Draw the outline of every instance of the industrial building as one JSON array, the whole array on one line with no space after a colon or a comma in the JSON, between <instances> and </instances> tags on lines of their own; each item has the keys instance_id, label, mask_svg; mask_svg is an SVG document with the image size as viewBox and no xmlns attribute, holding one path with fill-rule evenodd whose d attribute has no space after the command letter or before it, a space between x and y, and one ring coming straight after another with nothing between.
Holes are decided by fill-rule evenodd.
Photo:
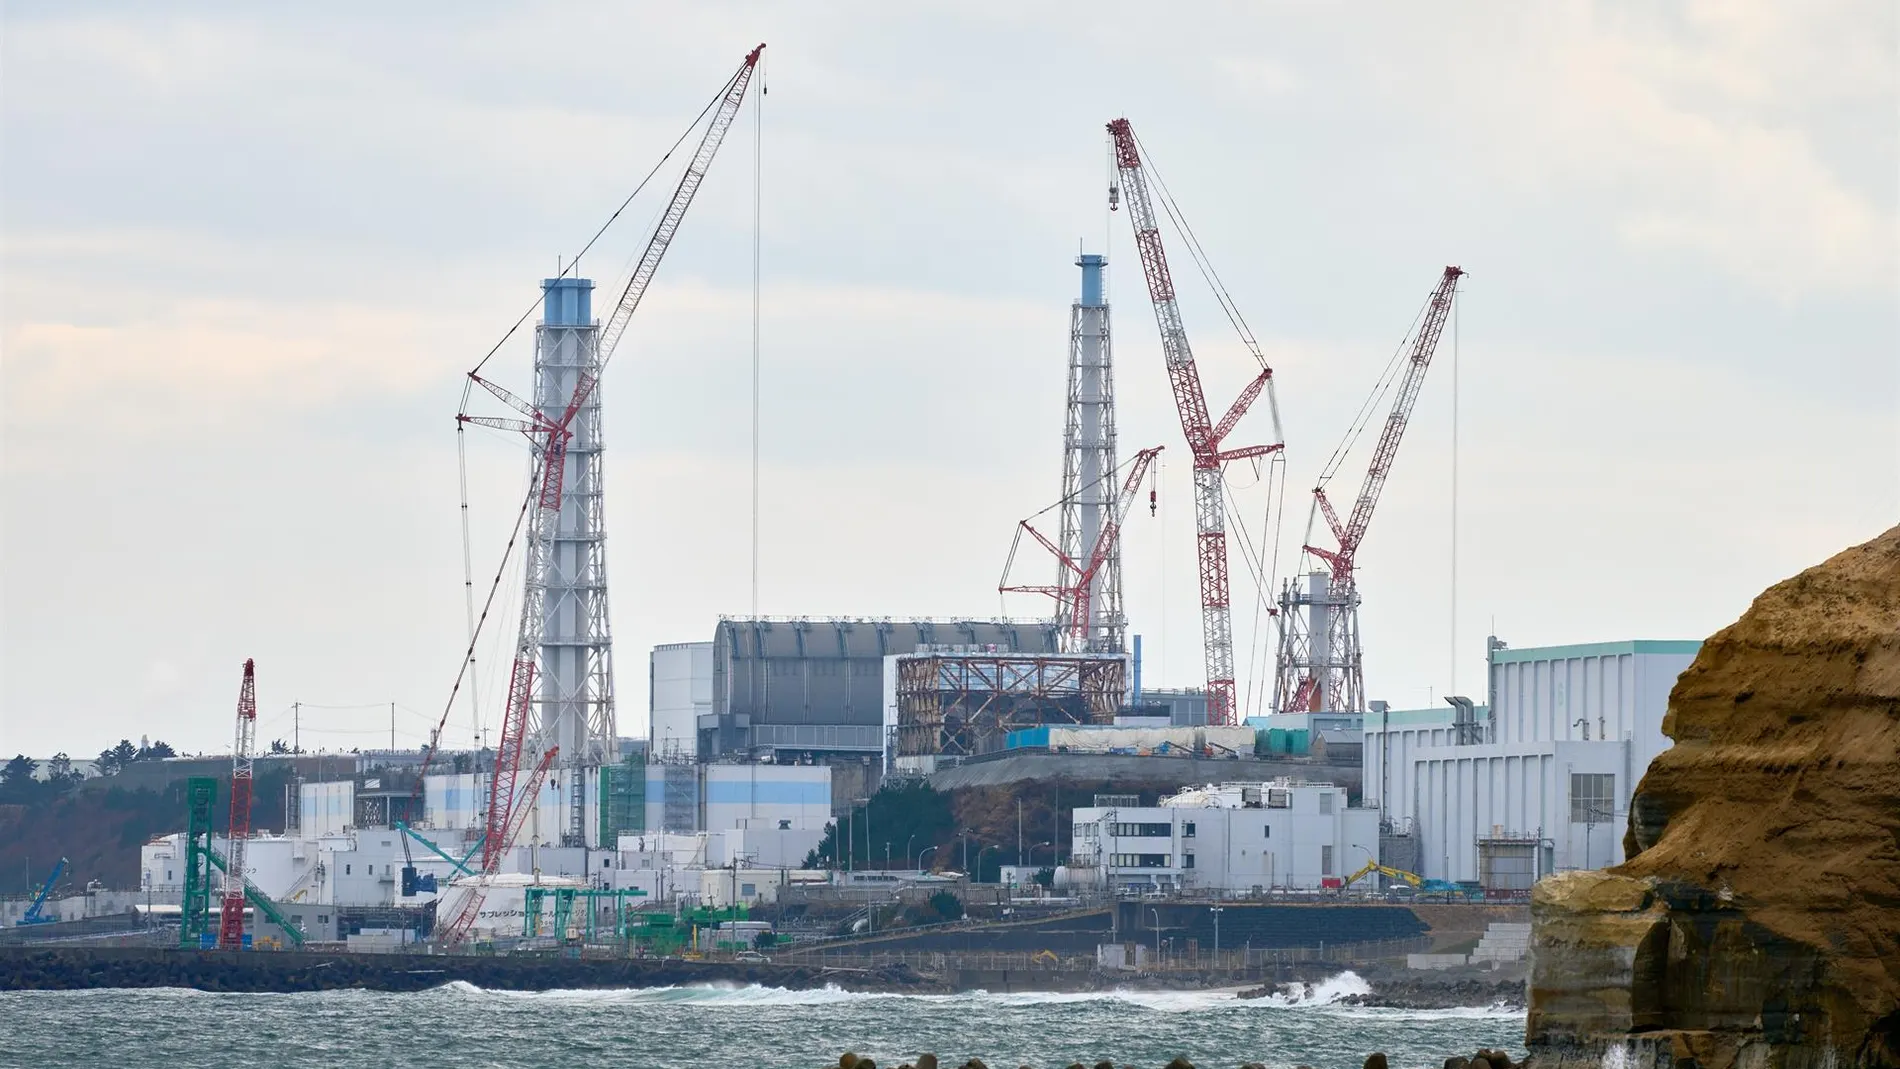
<instances>
[{"instance_id":1,"label":"industrial building","mask_svg":"<svg viewBox=\"0 0 1900 1069\"><path fill-rule=\"evenodd\" d=\"M720 765L620 765L599 769L561 769L548 776L531 802L534 811L516 842L499 860L498 873L570 877L608 888L640 886L638 879L616 877L621 870L655 868L654 857L666 854L660 878L673 893L698 895L699 868L797 867L822 838L831 816L830 769L824 766ZM482 834L487 777L470 774L428 775L417 790L413 776L391 781L381 770L347 779L300 785L299 824L282 835L254 835L246 841L244 873L251 884L294 917L304 907L379 909L427 905L435 893L403 894L403 868L411 867L443 888L466 873ZM185 838L182 833L155 838L141 848L142 891L155 903L176 904L185 891ZM619 829L601 821L615 808L615 775L626 772L634 818ZM577 788L590 834L582 846L563 845ZM334 926L333 911L324 909L321 921L313 910L308 923ZM228 857L229 839L214 835L212 849ZM403 817L412 790L419 800L413 820ZM392 787L403 802L389 805Z\"/></svg>"},{"instance_id":2,"label":"industrial building","mask_svg":"<svg viewBox=\"0 0 1900 1069\"><path fill-rule=\"evenodd\" d=\"M714 642L705 641L665 644L654 647L650 657L649 682L649 723L648 748L649 760L670 763L698 761L699 720L712 713Z\"/></svg>"},{"instance_id":3,"label":"industrial building","mask_svg":"<svg viewBox=\"0 0 1900 1069\"><path fill-rule=\"evenodd\" d=\"M1212 890L1236 895L1335 887L1377 849L1380 812L1348 805L1347 790L1336 785L1283 779L1264 783L1229 783L1185 790L1148 807L1131 804L1133 800L1098 797L1096 806L1075 808L1072 818L1073 846L1067 874L1070 883L1122 892Z\"/></svg>"},{"instance_id":4,"label":"industrial building","mask_svg":"<svg viewBox=\"0 0 1900 1069\"><path fill-rule=\"evenodd\" d=\"M1364 796L1385 822L1387 847L1415 857L1418 874L1438 880L1480 880L1491 892L1522 892L1545 873L1570 869L1603 867L1623 861L1622 834L1634 788L1651 759L1671 744L1661 729L1670 690L1701 647L1698 641L1631 641L1512 650L1494 638L1487 641L1488 701L1483 705L1455 697L1441 710L1376 710L1364 718ZM1387 862L1403 868L1405 859L1387 856Z\"/></svg>"},{"instance_id":5,"label":"industrial building","mask_svg":"<svg viewBox=\"0 0 1900 1069\"><path fill-rule=\"evenodd\" d=\"M859 761L881 764L885 748L885 658L927 647L952 644L1015 653L1057 653L1056 625L1048 621L1033 622L917 619L836 618L816 621L805 618L720 619L706 664L695 657L685 670L693 674L687 690L698 690L701 678L710 697L708 712L697 714L695 754L699 760L746 759L781 763ZM680 673L680 655L673 646L655 650L655 677ZM665 725L656 719L659 730L672 731L684 706L677 697L669 697ZM673 736L653 736L656 747Z\"/></svg>"}]
</instances>

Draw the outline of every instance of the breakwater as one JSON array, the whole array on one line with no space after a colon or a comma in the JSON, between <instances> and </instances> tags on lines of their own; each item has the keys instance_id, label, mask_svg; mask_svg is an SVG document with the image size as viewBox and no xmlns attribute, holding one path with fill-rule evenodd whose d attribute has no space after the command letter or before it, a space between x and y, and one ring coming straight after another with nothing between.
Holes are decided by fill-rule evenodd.
<instances>
[{"instance_id":1,"label":"breakwater","mask_svg":"<svg viewBox=\"0 0 1900 1069\"><path fill-rule=\"evenodd\" d=\"M938 984L904 965L858 970L775 963L700 962L675 959L592 959L530 955L507 956L179 950L168 948L18 948L0 948L0 990L76 990L110 988L186 988L218 992L275 993L359 989L392 992L422 991L456 981L493 991L544 991L574 989L633 989L713 984L753 985L794 990L834 987L848 991L934 992Z\"/></svg>"}]
</instances>

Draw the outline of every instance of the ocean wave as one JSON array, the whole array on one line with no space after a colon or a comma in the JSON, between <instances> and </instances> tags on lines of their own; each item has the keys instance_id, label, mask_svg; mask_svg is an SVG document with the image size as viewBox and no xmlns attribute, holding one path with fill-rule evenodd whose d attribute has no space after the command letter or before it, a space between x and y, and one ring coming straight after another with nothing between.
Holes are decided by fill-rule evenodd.
<instances>
[{"instance_id":1,"label":"ocean wave","mask_svg":"<svg viewBox=\"0 0 1900 1069\"><path fill-rule=\"evenodd\" d=\"M1299 1006L1328 1006L1350 996L1359 996L1372 994L1371 984L1349 969L1326 979L1312 983L1292 982L1285 985L1282 991L1251 1001L1259 1005L1285 1008Z\"/></svg>"},{"instance_id":2,"label":"ocean wave","mask_svg":"<svg viewBox=\"0 0 1900 1069\"><path fill-rule=\"evenodd\" d=\"M716 983L639 988L557 989L530 991L484 988L456 979L442 985L436 991L458 996L527 999L556 1002L625 1005L685 1005L759 1007L805 1007L915 997L896 994L851 992L834 986L806 989Z\"/></svg>"}]
</instances>

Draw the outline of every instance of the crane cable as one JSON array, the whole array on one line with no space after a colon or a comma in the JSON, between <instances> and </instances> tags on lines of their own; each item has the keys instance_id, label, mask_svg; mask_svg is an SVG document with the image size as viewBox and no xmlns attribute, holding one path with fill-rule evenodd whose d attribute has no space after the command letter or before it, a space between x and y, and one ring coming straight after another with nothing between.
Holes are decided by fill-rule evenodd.
<instances>
[{"instance_id":1,"label":"crane cable","mask_svg":"<svg viewBox=\"0 0 1900 1069\"><path fill-rule=\"evenodd\" d=\"M705 106L653 167L587 241L573 260L560 270L558 277L566 277L569 272L576 270L579 260L585 256L686 140L729 91L736 73ZM472 370L477 373L499 351L540 305L542 298L538 295Z\"/></svg>"},{"instance_id":2,"label":"crane cable","mask_svg":"<svg viewBox=\"0 0 1900 1069\"><path fill-rule=\"evenodd\" d=\"M1285 466L1284 439L1273 381L1269 379L1266 389L1276 435L1282 448L1267 461L1265 474L1254 483L1266 482L1268 501L1262 517L1261 545L1268 543L1268 529L1271 525L1272 560L1264 561L1252 542L1247 526L1224 494L1223 505L1240 536L1241 556L1255 582L1253 638L1249 643L1249 703L1257 683L1257 650L1261 649L1259 620L1262 607L1272 602L1271 577L1276 575L1284 522ZM1173 198L1149 150L1134 134L1145 168L1153 176L1163 210L1182 239L1192 261L1211 290L1234 331L1262 369L1270 367L1257 340L1198 237ZM1276 465L1279 469L1280 492L1276 509L1273 489ZM1261 464L1256 460L1255 473L1261 473ZM1222 482L1227 485L1224 465Z\"/></svg>"},{"instance_id":3,"label":"crane cable","mask_svg":"<svg viewBox=\"0 0 1900 1069\"><path fill-rule=\"evenodd\" d=\"M1417 330L1431 302L1432 295L1428 294L1378 379L1358 411L1343 438L1323 468L1315 486L1323 487L1336 475L1350 451L1369 424L1376 408L1397 380L1405 358L1408 342Z\"/></svg>"},{"instance_id":4,"label":"crane cable","mask_svg":"<svg viewBox=\"0 0 1900 1069\"><path fill-rule=\"evenodd\" d=\"M469 641L448 700L436 730L438 739L465 678L474 667L474 656L482 629L487 620L536 491L532 478L479 618L474 614L471 523L467 474L465 422L457 420L458 475L460 486L460 513L464 566L465 610L469 620ZM575 257L559 270L559 278L577 270L580 259L590 251L727 94L738 74L734 74L707 103L639 182L589 238ZM482 357L465 381L459 411L466 414L474 383L473 375L500 351L542 303L538 295ZM477 737L472 744L478 746L482 727L479 704L471 687L471 706ZM425 764L433 760L436 747L432 747Z\"/></svg>"}]
</instances>

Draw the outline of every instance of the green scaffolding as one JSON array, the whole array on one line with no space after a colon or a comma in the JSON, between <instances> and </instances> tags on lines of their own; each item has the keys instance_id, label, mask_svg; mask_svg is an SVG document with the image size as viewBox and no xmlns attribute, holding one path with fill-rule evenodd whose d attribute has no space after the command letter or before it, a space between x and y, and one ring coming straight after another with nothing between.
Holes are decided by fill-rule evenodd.
<instances>
[{"instance_id":1,"label":"green scaffolding","mask_svg":"<svg viewBox=\"0 0 1900 1069\"><path fill-rule=\"evenodd\" d=\"M210 909L210 882L212 821L218 781L212 777L189 777L186 786L188 813L185 849L185 874L179 942L180 947L199 946L208 928Z\"/></svg>"},{"instance_id":2,"label":"green scaffolding","mask_svg":"<svg viewBox=\"0 0 1900 1069\"><path fill-rule=\"evenodd\" d=\"M598 845L609 850L615 846L619 835L645 831L646 771L641 755L636 753L626 756L620 764L602 767L599 778L599 829Z\"/></svg>"}]
</instances>

